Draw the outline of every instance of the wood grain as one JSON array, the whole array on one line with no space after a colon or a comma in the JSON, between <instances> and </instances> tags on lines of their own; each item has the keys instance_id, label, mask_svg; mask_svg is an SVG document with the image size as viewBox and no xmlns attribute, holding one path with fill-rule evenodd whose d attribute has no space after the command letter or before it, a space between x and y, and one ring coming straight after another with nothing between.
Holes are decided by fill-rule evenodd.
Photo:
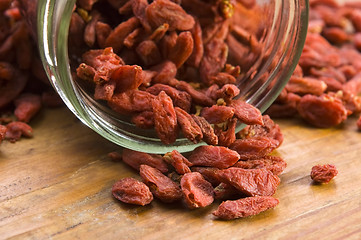
<instances>
[{"instance_id":1,"label":"wood grain","mask_svg":"<svg viewBox=\"0 0 361 240\"><path fill-rule=\"evenodd\" d=\"M120 162L113 162L107 158L107 153L119 149L84 126L66 109L56 109L43 111L32 123L35 130L34 139L24 139L14 144L5 142L0 145L0 239L13 239L326 239L361 239L361 133L356 130L355 119L349 119L347 123L339 128L329 129L315 129L307 126L298 120L278 121L285 136L285 141L277 153L288 161L288 166L281 176L281 184L275 196L280 199L280 204L274 209L265 212L257 216L233 221L221 221L214 219L211 213L217 204L207 208L191 211L178 204L163 204L157 201L146 207L132 207L121 203L112 198L110 191L112 184L121 177L138 176L135 172ZM335 164L339 171L339 175L327 185L313 185L309 176L312 165L325 163Z\"/></svg>"}]
</instances>

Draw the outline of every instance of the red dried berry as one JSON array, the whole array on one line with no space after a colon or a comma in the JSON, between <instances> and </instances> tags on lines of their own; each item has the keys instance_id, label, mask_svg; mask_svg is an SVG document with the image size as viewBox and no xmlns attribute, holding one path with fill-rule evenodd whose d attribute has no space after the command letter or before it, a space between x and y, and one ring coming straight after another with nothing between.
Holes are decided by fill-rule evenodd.
<instances>
[{"instance_id":1,"label":"red dried berry","mask_svg":"<svg viewBox=\"0 0 361 240\"><path fill-rule=\"evenodd\" d=\"M153 200L153 196L148 187L143 183L133 178L123 178L114 184L112 188L112 193L115 198L125 203L139 205L143 206L148 204Z\"/></svg>"},{"instance_id":2,"label":"red dried berry","mask_svg":"<svg viewBox=\"0 0 361 240\"><path fill-rule=\"evenodd\" d=\"M167 0L158 0L152 2L146 9L146 16L149 22L153 28L155 28L165 23L169 23L169 29L170 31L174 30L178 30L183 31L192 29L195 23L194 18L190 15L185 12L181 6L171 1Z\"/></svg>"},{"instance_id":3,"label":"red dried berry","mask_svg":"<svg viewBox=\"0 0 361 240\"><path fill-rule=\"evenodd\" d=\"M233 167L226 169L217 171L217 175L220 181L230 184L237 188L240 191L248 196L272 196L275 192L280 182L279 177L273 175L271 171L264 169L245 169Z\"/></svg>"},{"instance_id":4,"label":"red dried berry","mask_svg":"<svg viewBox=\"0 0 361 240\"><path fill-rule=\"evenodd\" d=\"M214 198L218 200L227 200L234 199L238 198L242 196L242 193L237 189L233 186L229 184L223 182L214 188Z\"/></svg>"},{"instance_id":5,"label":"red dried berry","mask_svg":"<svg viewBox=\"0 0 361 240\"><path fill-rule=\"evenodd\" d=\"M0 124L0 142L1 144L2 140L4 140L6 135L7 127L3 125Z\"/></svg>"},{"instance_id":6,"label":"red dried berry","mask_svg":"<svg viewBox=\"0 0 361 240\"><path fill-rule=\"evenodd\" d=\"M203 136L203 141L210 145L218 145L218 138L216 134L215 135L214 130L213 128L205 118L195 115L191 115L194 120L198 125L201 129Z\"/></svg>"},{"instance_id":7,"label":"red dried berry","mask_svg":"<svg viewBox=\"0 0 361 240\"><path fill-rule=\"evenodd\" d=\"M279 145L279 141L276 140L271 138L265 137L254 137L252 138L238 139L233 142L229 147L231 149L237 152L242 160L261 158L267 155L273 151Z\"/></svg>"},{"instance_id":8,"label":"red dried berry","mask_svg":"<svg viewBox=\"0 0 361 240\"><path fill-rule=\"evenodd\" d=\"M214 167L222 169L227 168L231 166L239 160L239 154L236 152L225 147L217 146L201 146L199 147L198 147L193 151L189 157L189 160L193 165L198 166L205 166Z\"/></svg>"},{"instance_id":9,"label":"red dried berry","mask_svg":"<svg viewBox=\"0 0 361 240\"><path fill-rule=\"evenodd\" d=\"M191 172L190 168L193 164L186 158L176 150L171 151L173 152L166 153L163 157L164 160L172 165L175 169L177 173L183 175L183 174Z\"/></svg>"},{"instance_id":10,"label":"red dried berry","mask_svg":"<svg viewBox=\"0 0 361 240\"><path fill-rule=\"evenodd\" d=\"M239 167L245 169L253 169L264 168L270 171L275 175L280 175L287 166L287 164L281 157L273 156L265 156L265 157L258 159L251 159L243 161L239 161L232 166L235 167Z\"/></svg>"},{"instance_id":11,"label":"red dried berry","mask_svg":"<svg viewBox=\"0 0 361 240\"><path fill-rule=\"evenodd\" d=\"M327 164L323 165L317 165L312 167L311 173L310 175L312 180L317 183L329 183L338 173L338 172L335 166L330 164Z\"/></svg>"},{"instance_id":12,"label":"red dried berry","mask_svg":"<svg viewBox=\"0 0 361 240\"><path fill-rule=\"evenodd\" d=\"M154 196L164 202L173 202L178 200L182 198L182 193L179 186L168 177L161 173L158 169L151 167L147 165L141 165L140 168L140 175L145 183L150 189Z\"/></svg>"},{"instance_id":13,"label":"red dried berry","mask_svg":"<svg viewBox=\"0 0 361 240\"><path fill-rule=\"evenodd\" d=\"M24 122L28 122L40 111L41 105L41 98L39 95L31 94L24 94L20 96L14 102L16 107L14 113L18 120Z\"/></svg>"},{"instance_id":14,"label":"red dried berry","mask_svg":"<svg viewBox=\"0 0 361 240\"><path fill-rule=\"evenodd\" d=\"M203 134L201 129L192 117L192 116L182 109L178 107L175 107L176 117L177 115L177 121L185 137L194 143L198 143L203 138Z\"/></svg>"},{"instance_id":15,"label":"red dried berry","mask_svg":"<svg viewBox=\"0 0 361 240\"><path fill-rule=\"evenodd\" d=\"M207 107L202 109L201 114L201 116L205 118L210 124L217 124L222 123L232 118L234 114L235 111L232 107L214 105L211 107Z\"/></svg>"},{"instance_id":16,"label":"red dried berry","mask_svg":"<svg viewBox=\"0 0 361 240\"><path fill-rule=\"evenodd\" d=\"M259 109L241 100L233 100L227 105L235 109L234 115L242 122L246 124L252 125L255 124L263 125L262 115Z\"/></svg>"},{"instance_id":17,"label":"red dried berry","mask_svg":"<svg viewBox=\"0 0 361 240\"><path fill-rule=\"evenodd\" d=\"M329 95L313 96L315 95L304 95L301 99L298 105L298 111L301 116L309 123L317 127L326 128L335 126L339 124L344 121L347 117L347 110L343 104L340 100Z\"/></svg>"},{"instance_id":18,"label":"red dried berry","mask_svg":"<svg viewBox=\"0 0 361 240\"><path fill-rule=\"evenodd\" d=\"M246 217L258 214L271 208L273 208L279 204L279 200L275 198L271 197L263 196L257 196L255 197L250 197L244 198L237 200L231 201L227 201L223 202L213 214L220 219L229 220Z\"/></svg>"},{"instance_id":19,"label":"red dried berry","mask_svg":"<svg viewBox=\"0 0 361 240\"><path fill-rule=\"evenodd\" d=\"M283 141L283 135L279 126L279 125L274 122L268 115L263 115L263 120L264 124L262 125L257 125L259 124L254 125L250 125L241 130L238 134L239 137L243 139L244 138L267 137L275 140L278 141L277 147L281 145Z\"/></svg>"},{"instance_id":20,"label":"red dried berry","mask_svg":"<svg viewBox=\"0 0 361 240\"><path fill-rule=\"evenodd\" d=\"M209 182L214 186L216 186L220 184L221 183L218 178L217 175L218 168L210 167L192 167L191 170L193 172L198 172Z\"/></svg>"},{"instance_id":21,"label":"red dried berry","mask_svg":"<svg viewBox=\"0 0 361 240\"><path fill-rule=\"evenodd\" d=\"M176 141L177 135L178 126L176 113L171 98L162 90L157 97L152 100L152 107L154 115L155 128L158 136L164 144L170 144Z\"/></svg>"},{"instance_id":22,"label":"red dried berry","mask_svg":"<svg viewBox=\"0 0 361 240\"><path fill-rule=\"evenodd\" d=\"M22 137L20 136L31 137L33 136L33 129L27 124L23 122L14 121L16 122L12 122L6 125L7 130L6 133L5 138L11 140L9 141L14 142L20 139Z\"/></svg>"},{"instance_id":23,"label":"red dried berry","mask_svg":"<svg viewBox=\"0 0 361 240\"><path fill-rule=\"evenodd\" d=\"M200 173L196 172L190 172L192 173L187 173L182 177L181 182L181 188L183 193L184 199L187 205L191 209L205 207L211 204L214 200L213 193L213 188L211 184L204 179Z\"/></svg>"},{"instance_id":24,"label":"red dried berry","mask_svg":"<svg viewBox=\"0 0 361 240\"><path fill-rule=\"evenodd\" d=\"M144 153L142 152L135 151L128 149L123 149L122 156L122 158L123 162L127 164L136 170L139 171L141 165L145 164L156 168L160 171L164 173L168 172L168 167L166 163L165 163L160 155Z\"/></svg>"}]
</instances>

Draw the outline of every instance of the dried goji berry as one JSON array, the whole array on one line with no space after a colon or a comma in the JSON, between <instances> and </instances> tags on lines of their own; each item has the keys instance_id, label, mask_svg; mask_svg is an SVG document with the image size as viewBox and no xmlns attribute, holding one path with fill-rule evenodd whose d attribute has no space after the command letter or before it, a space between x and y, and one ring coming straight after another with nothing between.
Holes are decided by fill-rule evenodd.
<instances>
[{"instance_id":1,"label":"dried goji berry","mask_svg":"<svg viewBox=\"0 0 361 240\"><path fill-rule=\"evenodd\" d=\"M113 71L111 75L111 81L115 81L115 90L117 93L137 89L143 82L142 68L141 67L136 65L132 66L128 65L123 65L125 66L120 66Z\"/></svg>"},{"instance_id":2,"label":"dried goji berry","mask_svg":"<svg viewBox=\"0 0 361 240\"><path fill-rule=\"evenodd\" d=\"M225 106L221 106L213 105L213 106L208 108L208 107L202 109L201 114L201 116L205 118L209 123L214 124L222 123L232 118L235 112L234 108Z\"/></svg>"},{"instance_id":3,"label":"dried goji berry","mask_svg":"<svg viewBox=\"0 0 361 240\"><path fill-rule=\"evenodd\" d=\"M7 129L6 126L0 124L0 144L5 138Z\"/></svg>"},{"instance_id":4,"label":"dried goji berry","mask_svg":"<svg viewBox=\"0 0 361 240\"><path fill-rule=\"evenodd\" d=\"M156 28L157 27L164 23L168 23L170 31L174 30L178 30L183 31L192 29L195 23L194 18L190 15L185 12L182 7L175 3L171 1L167 0L158 0L152 2L146 9L146 15L148 20L152 27Z\"/></svg>"},{"instance_id":5,"label":"dried goji berry","mask_svg":"<svg viewBox=\"0 0 361 240\"><path fill-rule=\"evenodd\" d=\"M17 99L15 99L14 103L16 107L14 113L18 120L24 122L28 122L32 119L34 115L38 113L41 107L41 98L39 95L31 94L22 94L24 95L20 95Z\"/></svg>"},{"instance_id":6,"label":"dried goji berry","mask_svg":"<svg viewBox=\"0 0 361 240\"><path fill-rule=\"evenodd\" d=\"M138 18L134 17L133 17L121 23L116 27L115 27L105 40L105 46L108 47L112 47L114 51L114 52L118 53L122 48L123 47L124 39L133 31L138 27L140 22L139 22Z\"/></svg>"},{"instance_id":7,"label":"dried goji berry","mask_svg":"<svg viewBox=\"0 0 361 240\"><path fill-rule=\"evenodd\" d=\"M292 76L290 80L285 87L288 92L290 92L302 95L307 94L311 94L319 96L320 95L326 91L327 87L326 83L317 79L312 78L308 77L296 77Z\"/></svg>"},{"instance_id":8,"label":"dried goji berry","mask_svg":"<svg viewBox=\"0 0 361 240\"><path fill-rule=\"evenodd\" d=\"M229 147L229 148L235 151L239 154L239 158L243 160L261 158L267 155L273 151L274 149L278 147L279 143L279 141L268 137L252 137L254 138L236 139Z\"/></svg>"},{"instance_id":9,"label":"dried goji berry","mask_svg":"<svg viewBox=\"0 0 361 240\"><path fill-rule=\"evenodd\" d=\"M109 24L108 24L98 21L96 24L95 28L96 30L96 39L98 44L101 48L105 48L106 40L109 35L110 34L112 30Z\"/></svg>"},{"instance_id":10,"label":"dried goji berry","mask_svg":"<svg viewBox=\"0 0 361 240\"><path fill-rule=\"evenodd\" d=\"M317 165L312 167L311 173L310 175L313 181L317 183L329 183L338 173L338 172L335 166L330 164L327 164L323 165Z\"/></svg>"},{"instance_id":11,"label":"dried goji berry","mask_svg":"<svg viewBox=\"0 0 361 240\"><path fill-rule=\"evenodd\" d=\"M278 141L277 147L281 145L283 141L283 135L279 126L267 115L262 116L264 125L250 125L241 130L237 135L241 138L265 137L271 138L277 141Z\"/></svg>"},{"instance_id":12,"label":"dried goji berry","mask_svg":"<svg viewBox=\"0 0 361 240\"><path fill-rule=\"evenodd\" d=\"M173 202L181 199L182 197L182 192L179 186L169 178L163 174L157 169L149 166L147 165L141 165L140 168L140 175L145 183L146 184L147 184L154 196L164 202Z\"/></svg>"},{"instance_id":13,"label":"dried goji berry","mask_svg":"<svg viewBox=\"0 0 361 240\"><path fill-rule=\"evenodd\" d=\"M192 117L192 116L182 109L178 107L175 107L175 110L177 118L178 123L185 137L191 141L195 143L199 142L203 137L203 134L201 129Z\"/></svg>"},{"instance_id":14,"label":"dried goji berry","mask_svg":"<svg viewBox=\"0 0 361 240\"><path fill-rule=\"evenodd\" d=\"M99 20L100 16L101 16L99 12L98 12L95 11L90 14L91 19L86 26L84 30L84 41L89 47L93 47L96 41L96 25Z\"/></svg>"},{"instance_id":15,"label":"dried goji berry","mask_svg":"<svg viewBox=\"0 0 361 240\"><path fill-rule=\"evenodd\" d=\"M101 83L104 81L109 81L112 75L114 70L118 69L120 66L124 64L124 63L120 57L114 53L112 48L108 47L103 50L90 50L82 55L82 59L84 63L90 66L95 69L95 74L92 80L96 83Z\"/></svg>"},{"instance_id":16,"label":"dried goji berry","mask_svg":"<svg viewBox=\"0 0 361 240\"><path fill-rule=\"evenodd\" d=\"M239 160L239 154L236 152L232 150L225 147L217 146L200 146L195 149L191 154L188 159L193 165L198 166L206 166L220 168L220 169L227 168L231 166L236 162Z\"/></svg>"},{"instance_id":17,"label":"dried goji berry","mask_svg":"<svg viewBox=\"0 0 361 240\"><path fill-rule=\"evenodd\" d=\"M151 154L135 151L128 149L123 149L122 156L122 160L127 164L136 170L139 171L141 165L145 164L156 168L160 171L164 173L168 172L168 168L167 164L163 161L162 156L154 154Z\"/></svg>"},{"instance_id":18,"label":"dried goji berry","mask_svg":"<svg viewBox=\"0 0 361 240\"><path fill-rule=\"evenodd\" d=\"M152 111L152 107L151 103L154 96L151 94L147 92L139 90L132 90L130 91L114 94L108 102L107 102L109 107L111 108L115 111L121 114L127 114L135 112Z\"/></svg>"},{"instance_id":19,"label":"dried goji berry","mask_svg":"<svg viewBox=\"0 0 361 240\"><path fill-rule=\"evenodd\" d=\"M163 91L158 94L158 96L152 100L152 107L154 115L155 128L158 136L164 144L170 144L176 141L177 135L178 126L176 113L174 109L172 99Z\"/></svg>"},{"instance_id":20,"label":"dried goji berry","mask_svg":"<svg viewBox=\"0 0 361 240\"><path fill-rule=\"evenodd\" d=\"M155 41L153 42L157 42L159 41L164 37L166 33L169 29L169 24L165 23L163 24L156 29L154 31L148 38L149 39Z\"/></svg>"},{"instance_id":21,"label":"dried goji berry","mask_svg":"<svg viewBox=\"0 0 361 240\"><path fill-rule=\"evenodd\" d=\"M272 196L275 192L280 182L279 176L274 175L271 171L262 168L258 169L245 169L234 167L217 171L217 175L220 181L230 184L235 187L240 191L248 196Z\"/></svg>"},{"instance_id":22,"label":"dried goji berry","mask_svg":"<svg viewBox=\"0 0 361 240\"><path fill-rule=\"evenodd\" d=\"M114 184L112 188L112 193L115 198L125 203L139 205L143 206L148 204L153 200L153 196L148 187L143 183L133 178L123 178Z\"/></svg>"},{"instance_id":23,"label":"dried goji berry","mask_svg":"<svg viewBox=\"0 0 361 240\"><path fill-rule=\"evenodd\" d=\"M187 60L187 64L194 67L199 67L199 65L202 59L204 51L203 41L202 34L202 29L200 24L199 21L196 21L194 27L190 30L192 34L193 40L193 51L192 53Z\"/></svg>"},{"instance_id":24,"label":"dried goji berry","mask_svg":"<svg viewBox=\"0 0 361 240\"><path fill-rule=\"evenodd\" d=\"M154 115L152 111L144 111L138 114L134 115L133 115L131 120L136 126L140 128L147 129L154 127Z\"/></svg>"},{"instance_id":25,"label":"dried goji berry","mask_svg":"<svg viewBox=\"0 0 361 240\"><path fill-rule=\"evenodd\" d=\"M223 182L214 188L214 198L218 200L228 200L232 199L239 198L242 194L239 190L232 186L232 185L225 183L223 183Z\"/></svg>"},{"instance_id":26,"label":"dried goji berry","mask_svg":"<svg viewBox=\"0 0 361 240\"><path fill-rule=\"evenodd\" d=\"M214 200L213 193L213 188L211 184L203 178L201 174L197 172L190 172L192 173L187 173L182 177L181 182L181 188L183 193L184 199L187 205L191 209L209 206Z\"/></svg>"},{"instance_id":27,"label":"dried goji berry","mask_svg":"<svg viewBox=\"0 0 361 240\"><path fill-rule=\"evenodd\" d=\"M188 58L189 58L193 51L193 44L194 44L192 35L191 33L187 31L188 32L183 32L179 35L175 44L168 57L173 62L174 62L178 69L179 68L180 68Z\"/></svg>"},{"instance_id":28,"label":"dried goji berry","mask_svg":"<svg viewBox=\"0 0 361 240\"><path fill-rule=\"evenodd\" d=\"M209 97L204 93L201 91L194 89L188 82L182 81L174 81L174 83L173 87L177 88L179 90L185 91L192 97L192 101L196 104L203 106L210 106L214 105L215 101Z\"/></svg>"},{"instance_id":29,"label":"dried goji berry","mask_svg":"<svg viewBox=\"0 0 361 240\"><path fill-rule=\"evenodd\" d=\"M347 110L339 99L326 95L317 96L311 95L304 95L301 99L298 105L298 111L301 116L308 122L313 125L317 127L323 127L323 128L335 126L339 124L344 121L347 117Z\"/></svg>"},{"instance_id":30,"label":"dried goji berry","mask_svg":"<svg viewBox=\"0 0 361 240\"><path fill-rule=\"evenodd\" d=\"M146 41L142 41L136 48L136 51L138 55L142 61L145 66L152 66L157 64L160 63L161 59L161 54L158 47L154 41L150 40L144 40Z\"/></svg>"},{"instance_id":31,"label":"dried goji berry","mask_svg":"<svg viewBox=\"0 0 361 240\"><path fill-rule=\"evenodd\" d=\"M343 90L348 91L356 95L361 92L361 73L358 73L343 85Z\"/></svg>"},{"instance_id":32,"label":"dried goji berry","mask_svg":"<svg viewBox=\"0 0 361 240\"><path fill-rule=\"evenodd\" d=\"M265 156L265 157L258 159L252 159L241 161L239 161L232 166L234 167L238 167L246 169L253 169L264 168L270 171L275 175L280 175L283 171L286 168L287 164L283 159L283 158L275 156Z\"/></svg>"},{"instance_id":33,"label":"dried goji berry","mask_svg":"<svg viewBox=\"0 0 361 240\"><path fill-rule=\"evenodd\" d=\"M201 129L203 136L203 141L211 145L217 145L218 143L218 138L216 134L215 135L214 130L212 127L206 119L200 116L194 115L191 116Z\"/></svg>"},{"instance_id":34,"label":"dried goji berry","mask_svg":"<svg viewBox=\"0 0 361 240\"><path fill-rule=\"evenodd\" d=\"M222 202L218 209L212 214L221 219L228 220L256 215L271 208L273 208L279 204L279 200L275 198L267 196L257 196L244 198L238 200L228 201Z\"/></svg>"},{"instance_id":35,"label":"dried goji berry","mask_svg":"<svg viewBox=\"0 0 361 240\"><path fill-rule=\"evenodd\" d=\"M236 139L235 129L236 129L237 124L237 120L235 117L227 122L227 128L228 129L224 130L221 128L217 128L219 127L215 126L215 132L218 137L218 145L227 147L231 145Z\"/></svg>"},{"instance_id":36,"label":"dried goji berry","mask_svg":"<svg viewBox=\"0 0 361 240\"><path fill-rule=\"evenodd\" d=\"M240 92L239 88L235 85L231 84L226 84L223 86L218 90L217 90L215 94L217 99L221 98L225 100L226 102L229 101L230 101L240 93Z\"/></svg>"},{"instance_id":37,"label":"dried goji berry","mask_svg":"<svg viewBox=\"0 0 361 240\"><path fill-rule=\"evenodd\" d=\"M21 136L30 137L34 136L33 135L33 129L27 124L23 122L15 121L16 122L12 122L6 125L7 130L6 133L5 138L12 142L14 142L20 139Z\"/></svg>"},{"instance_id":38,"label":"dried goji berry","mask_svg":"<svg viewBox=\"0 0 361 240\"><path fill-rule=\"evenodd\" d=\"M235 109L234 115L242 122L249 125L258 124L262 125L263 124L262 115L259 109L241 100L233 100L227 105Z\"/></svg>"},{"instance_id":39,"label":"dried goji berry","mask_svg":"<svg viewBox=\"0 0 361 240\"><path fill-rule=\"evenodd\" d=\"M182 109L187 112L189 112L191 107L191 96L187 93L183 91L180 91L170 86L163 84L155 84L150 87L147 88L146 91L154 95L158 95L161 91L163 91L170 97L171 97L174 104L174 106L178 107Z\"/></svg>"},{"instance_id":40,"label":"dried goji berry","mask_svg":"<svg viewBox=\"0 0 361 240\"><path fill-rule=\"evenodd\" d=\"M151 28L146 15L146 10L149 5L147 0L134 0L130 1L132 5L132 9L134 14L139 20L145 30L148 32L152 29Z\"/></svg>"},{"instance_id":41,"label":"dried goji berry","mask_svg":"<svg viewBox=\"0 0 361 240\"><path fill-rule=\"evenodd\" d=\"M163 157L164 160L169 163L173 166L177 173L183 175L183 174L191 172L190 168L189 167L193 165L192 163L188 161L185 157L176 150L173 150L173 151L166 154Z\"/></svg>"}]
</instances>

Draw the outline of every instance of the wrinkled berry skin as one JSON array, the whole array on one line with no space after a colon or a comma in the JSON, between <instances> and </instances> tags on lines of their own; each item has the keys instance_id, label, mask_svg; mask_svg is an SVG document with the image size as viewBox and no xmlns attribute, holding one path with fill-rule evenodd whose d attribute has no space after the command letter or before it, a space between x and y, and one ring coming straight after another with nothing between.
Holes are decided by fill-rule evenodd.
<instances>
[{"instance_id":1,"label":"wrinkled berry skin","mask_svg":"<svg viewBox=\"0 0 361 240\"><path fill-rule=\"evenodd\" d=\"M310 175L312 180L316 183L329 183L338 173L338 171L334 165L328 164L324 164L326 165L317 165L313 167L312 168L311 173Z\"/></svg>"},{"instance_id":2,"label":"wrinkled berry skin","mask_svg":"<svg viewBox=\"0 0 361 240\"><path fill-rule=\"evenodd\" d=\"M275 198L266 196L255 196L257 197L240 198L242 199L231 201L227 201L223 202L213 214L218 218L226 220L230 220L238 218L248 217L249 216L256 215L271 208L273 208L279 204L279 200Z\"/></svg>"},{"instance_id":3,"label":"wrinkled berry skin","mask_svg":"<svg viewBox=\"0 0 361 240\"><path fill-rule=\"evenodd\" d=\"M181 182L181 188L183 193L184 199L187 205L191 209L205 207L211 204L214 199L213 194L213 188L211 184L203 178L201 174L197 172L193 172L191 173L187 173L182 177Z\"/></svg>"},{"instance_id":4,"label":"wrinkled berry skin","mask_svg":"<svg viewBox=\"0 0 361 240\"><path fill-rule=\"evenodd\" d=\"M148 187L143 183L133 178L123 178L114 184L112 188L112 193L115 198L125 203L144 206L148 204L153 200L153 196Z\"/></svg>"}]
</instances>

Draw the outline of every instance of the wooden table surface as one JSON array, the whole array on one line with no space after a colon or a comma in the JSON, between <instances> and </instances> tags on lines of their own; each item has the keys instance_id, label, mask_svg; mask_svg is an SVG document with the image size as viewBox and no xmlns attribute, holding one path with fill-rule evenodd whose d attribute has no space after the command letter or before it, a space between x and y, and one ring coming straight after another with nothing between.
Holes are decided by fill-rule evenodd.
<instances>
[{"instance_id":1,"label":"wooden table surface","mask_svg":"<svg viewBox=\"0 0 361 240\"><path fill-rule=\"evenodd\" d=\"M361 239L361 133L356 130L355 119L349 119L341 128L327 129L316 129L306 126L299 120L278 121L285 136L285 141L277 152L288 161L288 166L281 176L281 183L275 195L281 202L276 208L253 217L231 221L221 221L214 219L211 213L217 205L197 210L188 210L178 204L165 204L155 201L145 207L132 207L119 202L111 196L111 188L113 183L120 178L138 175L121 162L114 162L107 158L107 153L119 149L81 124L66 108L43 111L33 122L34 139L24 139L14 144L4 141L0 146L0 239L165 239L329 239ZM339 175L327 185L312 185L309 173L314 164L334 163L339 171Z\"/></svg>"}]
</instances>

